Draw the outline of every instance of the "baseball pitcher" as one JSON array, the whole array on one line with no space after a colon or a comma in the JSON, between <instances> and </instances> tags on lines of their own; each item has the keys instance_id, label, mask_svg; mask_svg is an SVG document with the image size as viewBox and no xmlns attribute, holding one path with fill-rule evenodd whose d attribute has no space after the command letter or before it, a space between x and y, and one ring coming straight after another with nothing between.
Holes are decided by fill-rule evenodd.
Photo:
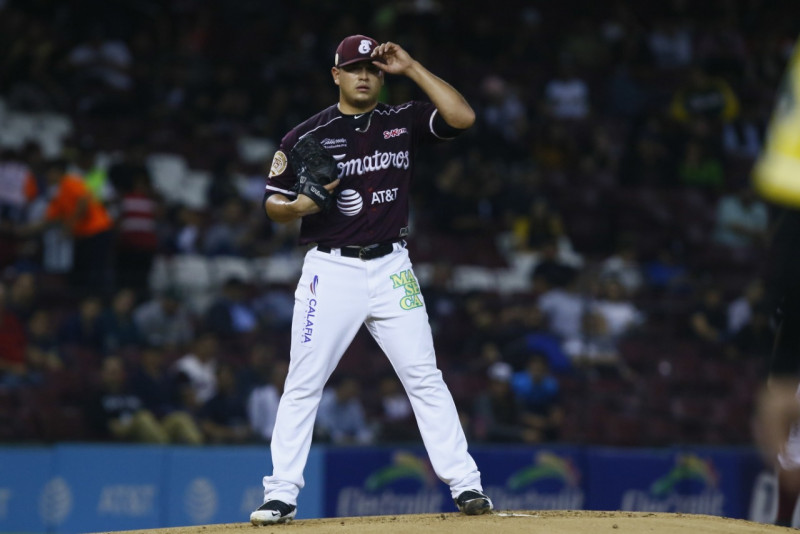
<instances>
[{"instance_id":1,"label":"baseball pitcher","mask_svg":"<svg viewBox=\"0 0 800 534\"><path fill-rule=\"evenodd\" d=\"M492 511L492 502L482 491L480 473L469 452L453 399L438 369L425 304L405 246L408 229L409 198L416 151L420 145L454 138L474 123L475 113L459 92L412 58L401 46L390 42L382 43L363 35L352 35L338 45L331 70L334 83L339 86L339 101L289 131L274 157L266 188L264 207L269 218L282 224L301 218L300 245L310 245L295 294L289 372L279 406L271 444L273 474L264 477L265 503L250 515L254 526L286 522L295 518L298 493L304 485L303 473L312 440L314 422L324 386L363 323L388 357L409 396L427 452L437 476L449 486L457 509L470 516ZM413 101L391 107L377 101L386 74L405 75L422 89L431 102Z\"/></svg>"}]
</instances>

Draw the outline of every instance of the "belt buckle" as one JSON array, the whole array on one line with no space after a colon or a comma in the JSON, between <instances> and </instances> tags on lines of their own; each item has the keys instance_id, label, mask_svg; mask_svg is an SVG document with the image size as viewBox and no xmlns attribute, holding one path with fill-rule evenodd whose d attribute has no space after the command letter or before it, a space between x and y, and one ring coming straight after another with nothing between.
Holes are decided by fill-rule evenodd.
<instances>
[{"instance_id":1,"label":"belt buckle","mask_svg":"<svg viewBox=\"0 0 800 534\"><path fill-rule=\"evenodd\" d=\"M362 260L368 260L373 258L372 254L379 245L377 244L370 245L363 247L359 247L358 258Z\"/></svg>"}]
</instances>

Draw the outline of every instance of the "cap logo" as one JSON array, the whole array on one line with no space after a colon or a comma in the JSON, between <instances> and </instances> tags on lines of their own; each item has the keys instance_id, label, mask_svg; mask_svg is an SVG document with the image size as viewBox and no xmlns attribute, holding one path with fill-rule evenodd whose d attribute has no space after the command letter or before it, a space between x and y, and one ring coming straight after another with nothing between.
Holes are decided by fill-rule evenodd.
<instances>
[{"instance_id":1,"label":"cap logo","mask_svg":"<svg viewBox=\"0 0 800 534\"><path fill-rule=\"evenodd\" d=\"M362 39L359 45L358 50L359 53L364 54L370 53L372 44L370 40L364 39Z\"/></svg>"}]
</instances>

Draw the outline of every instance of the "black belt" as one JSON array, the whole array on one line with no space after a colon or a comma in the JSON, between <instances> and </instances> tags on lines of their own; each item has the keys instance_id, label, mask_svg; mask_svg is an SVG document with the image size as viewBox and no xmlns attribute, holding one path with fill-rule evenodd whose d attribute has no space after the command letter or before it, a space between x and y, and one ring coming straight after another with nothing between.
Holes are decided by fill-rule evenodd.
<instances>
[{"instance_id":1,"label":"black belt","mask_svg":"<svg viewBox=\"0 0 800 534\"><path fill-rule=\"evenodd\" d=\"M362 247L354 246L347 246L339 249L341 256L353 258L358 258L362 260L367 260L379 258L391 253L394 249L394 243L382 243L384 244L370 245ZM317 250L324 253L330 253L333 249L330 247L318 245Z\"/></svg>"}]
</instances>

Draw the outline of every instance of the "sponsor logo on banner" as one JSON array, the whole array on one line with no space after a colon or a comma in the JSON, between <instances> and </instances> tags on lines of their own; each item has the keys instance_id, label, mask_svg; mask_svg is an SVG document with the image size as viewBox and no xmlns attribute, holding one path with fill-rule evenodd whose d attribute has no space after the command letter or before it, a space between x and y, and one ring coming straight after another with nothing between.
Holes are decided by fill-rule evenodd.
<instances>
[{"instance_id":1,"label":"sponsor logo on banner","mask_svg":"<svg viewBox=\"0 0 800 534\"><path fill-rule=\"evenodd\" d=\"M102 487L97 505L97 515L106 515L132 517L143 517L153 514L157 489L155 485L115 484Z\"/></svg>"},{"instance_id":2,"label":"sponsor logo on banner","mask_svg":"<svg viewBox=\"0 0 800 534\"><path fill-rule=\"evenodd\" d=\"M630 489L623 494L621 509L628 511L644 511L722 515L726 495L719 489L719 475L711 460L701 458L693 454L677 455L674 467L667 473L652 482L648 490Z\"/></svg>"},{"instance_id":3,"label":"sponsor logo on banner","mask_svg":"<svg viewBox=\"0 0 800 534\"><path fill-rule=\"evenodd\" d=\"M362 487L344 486L339 492L336 507L336 516L359 516L401 514L434 513L441 511L444 497L438 487L438 480L427 461L409 452L399 451L393 455L391 463L370 473L365 479Z\"/></svg>"},{"instance_id":4,"label":"sponsor logo on banner","mask_svg":"<svg viewBox=\"0 0 800 534\"><path fill-rule=\"evenodd\" d=\"M50 526L57 526L64 522L71 512L73 507L73 498L71 489L65 479L61 477L56 477L48 482L43 488L39 500L39 513L44 523Z\"/></svg>"},{"instance_id":5,"label":"sponsor logo on banner","mask_svg":"<svg viewBox=\"0 0 800 534\"><path fill-rule=\"evenodd\" d=\"M400 301L400 307L405 310L409 310L423 306L423 303L420 296L421 293L419 285L411 269L395 274L390 275L393 285L393 289L404 288L404 295Z\"/></svg>"},{"instance_id":6,"label":"sponsor logo on banner","mask_svg":"<svg viewBox=\"0 0 800 534\"><path fill-rule=\"evenodd\" d=\"M551 452L542 451L535 456L533 463L510 474L504 486L488 486L484 489L491 497L497 509L521 510L528 509L582 509L584 505L585 495L581 485L581 475L571 459Z\"/></svg>"},{"instance_id":7,"label":"sponsor logo on banner","mask_svg":"<svg viewBox=\"0 0 800 534\"><path fill-rule=\"evenodd\" d=\"M184 498L184 504L187 515L196 523L204 523L211 519L217 511L219 503L218 495L212 482L206 478L196 478L188 485Z\"/></svg>"}]
</instances>

